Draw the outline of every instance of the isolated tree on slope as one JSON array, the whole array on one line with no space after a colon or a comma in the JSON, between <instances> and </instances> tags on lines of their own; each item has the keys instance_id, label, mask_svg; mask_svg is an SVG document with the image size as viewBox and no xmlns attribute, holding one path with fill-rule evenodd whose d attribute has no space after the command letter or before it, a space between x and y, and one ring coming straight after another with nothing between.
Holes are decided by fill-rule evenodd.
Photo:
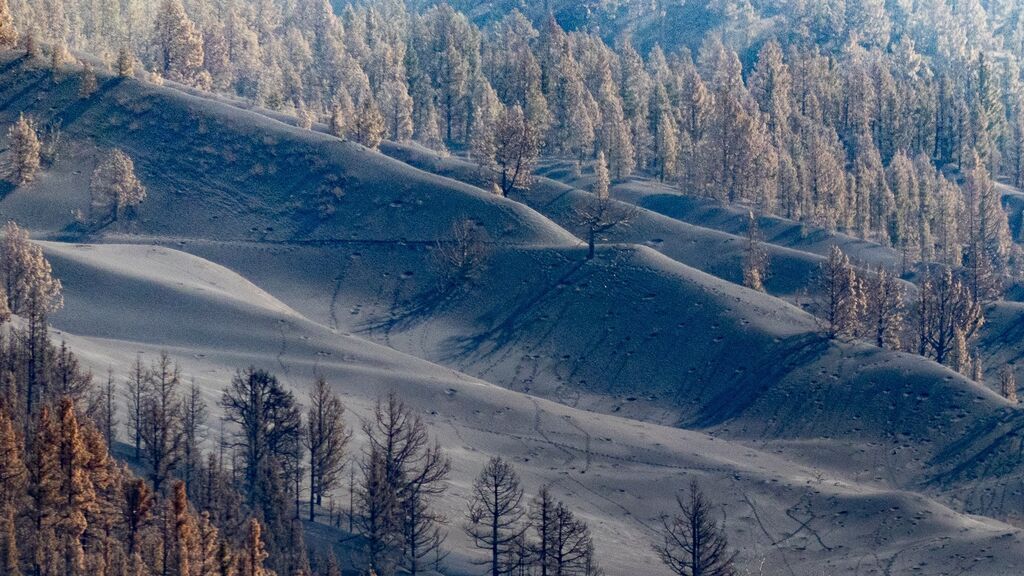
<instances>
[{"instance_id":1,"label":"isolated tree on slope","mask_svg":"<svg viewBox=\"0 0 1024 576\"><path fill-rule=\"evenodd\" d=\"M663 516L661 534L664 541L654 546L655 551L666 565L678 576L733 576L737 573L733 564L736 554L731 552L723 529L712 516L711 504L706 498L695 480L691 482L687 496L677 495L678 513L672 516Z\"/></svg>"},{"instance_id":2,"label":"isolated tree on slope","mask_svg":"<svg viewBox=\"0 0 1024 576\"><path fill-rule=\"evenodd\" d=\"M40 167L41 145L36 130L34 122L22 114L16 123L10 127L7 133L7 138L9 143L8 158L8 171L11 181L18 186L31 182L35 177Z\"/></svg>"},{"instance_id":3,"label":"isolated tree on slope","mask_svg":"<svg viewBox=\"0 0 1024 576\"><path fill-rule=\"evenodd\" d=\"M90 208L93 220L100 221L113 221L123 216L127 210L136 208L146 198L146 189L136 177L132 159L119 149L115 149L94 170L90 183L91 204Z\"/></svg>"}]
</instances>

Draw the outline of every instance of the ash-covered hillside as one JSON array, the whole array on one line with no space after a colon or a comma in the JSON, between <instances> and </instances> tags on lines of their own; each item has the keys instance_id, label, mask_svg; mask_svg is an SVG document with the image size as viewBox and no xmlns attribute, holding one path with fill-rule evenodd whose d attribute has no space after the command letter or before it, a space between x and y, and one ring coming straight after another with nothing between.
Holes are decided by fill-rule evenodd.
<instances>
[{"instance_id":1,"label":"ash-covered hillside","mask_svg":"<svg viewBox=\"0 0 1024 576\"><path fill-rule=\"evenodd\" d=\"M688 573L693 521L707 544L697 566L711 573L1011 574L1022 552L1017 386L1021 350L1019 201L1024 149L1020 80L1021 13L1013 4L804 4L558 5L278 2L46 3L0 2L0 125L5 133L0 270L7 311L1 355L0 450L18 457L0 476L15 479L0 495L0 546L4 570L77 573L95 569L131 574L563 574ZM107 448L134 472L117 472Z\"/></svg>"}]
</instances>

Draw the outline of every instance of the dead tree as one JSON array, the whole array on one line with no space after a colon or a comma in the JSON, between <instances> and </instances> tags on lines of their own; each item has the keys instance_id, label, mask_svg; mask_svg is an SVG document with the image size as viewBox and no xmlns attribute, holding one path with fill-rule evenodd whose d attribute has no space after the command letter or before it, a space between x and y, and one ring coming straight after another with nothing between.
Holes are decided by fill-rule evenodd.
<instances>
[{"instance_id":1,"label":"dead tree","mask_svg":"<svg viewBox=\"0 0 1024 576\"><path fill-rule=\"evenodd\" d=\"M666 566L679 576L734 576L736 572L733 564L736 554L730 551L724 531L712 516L711 506L695 480L690 484L687 496L677 495L678 513L672 516L663 516L661 534L664 541L655 545L654 549Z\"/></svg>"},{"instance_id":2,"label":"dead tree","mask_svg":"<svg viewBox=\"0 0 1024 576\"><path fill-rule=\"evenodd\" d=\"M453 223L447 239L438 241L435 245L433 253L434 265L440 277L441 288L446 288L465 281L475 279L482 269L489 255L489 239L485 231L469 218L460 218Z\"/></svg>"},{"instance_id":3,"label":"dead tree","mask_svg":"<svg viewBox=\"0 0 1024 576\"><path fill-rule=\"evenodd\" d=\"M573 210L573 218L585 234L588 247L587 260L593 259L595 255L596 243L600 235L610 231L617 227L626 225L636 217L637 213L636 208L607 198L595 198L588 196L581 201Z\"/></svg>"},{"instance_id":4,"label":"dead tree","mask_svg":"<svg viewBox=\"0 0 1024 576\"><path fill-rule=\"evenodd\" d=\"M489 564L489 576L502 576L508 573L507 558L513 555L515 544L519 542L526 528L523 521L526 512L523 505L523 493L518 476L511 464L499 457L494 457L485 466L473 485L468 512L468 522L465 529L476 547L488 551L489 559L481 564Z\"/></svg>"},{"instance_id":5,"label":"dead tree","mask_svg":"<svg viewBox=\"0 0 1024 576\"><path fill-rule=\"evenodd\" d=\"M323 497L338 485L351 432L345 427L344 416L345 408L338 396L331 391L325 380L321 377L316 382L310 393L306 422L306 432L303 439L305 447L309 455L309 479L310 487L309 520L315 522L315 508L322 505Z\"/></svg>"}]
</instances>

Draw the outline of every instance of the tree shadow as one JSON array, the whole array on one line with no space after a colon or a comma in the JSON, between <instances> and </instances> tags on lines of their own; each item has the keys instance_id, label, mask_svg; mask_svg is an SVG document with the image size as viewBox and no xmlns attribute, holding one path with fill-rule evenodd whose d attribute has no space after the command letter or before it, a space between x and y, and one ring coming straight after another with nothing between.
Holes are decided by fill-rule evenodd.
<instances>
[{"instance_id":1,"label":"tree shadow","mask_svg":"<svg viewBox=\"0 0 1024 576\"><path fill-rule=\"evenodd\" d=\"M16 189L16 185L11 182L7 180L0 180L0 201L5 199Z\"/></svg>"},{"instance_id":2,"label":"tree shadow","mask_svg":"<svg viewBox=\"0 0 1024 576\"><path fill-rule=\"evenodd\" d=\"M570 285L583 270L587 262L582 260L573 260L566 271L555 280L538 290L531 290L523 294L516 300L496 309L481 319L487 328L470 337L453 338L453 351L443 360L448 361L464 360L473 357L484 360L502 351L524 334L529 333L528 327L539 320L536 312L546 300L554 300L564 286Z\"/></svg>"}]
</instances>

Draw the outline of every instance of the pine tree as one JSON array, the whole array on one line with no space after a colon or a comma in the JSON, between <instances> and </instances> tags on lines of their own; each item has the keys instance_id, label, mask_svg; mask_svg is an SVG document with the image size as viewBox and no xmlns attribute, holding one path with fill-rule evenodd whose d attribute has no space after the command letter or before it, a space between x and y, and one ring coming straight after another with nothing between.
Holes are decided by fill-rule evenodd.
<instances>
[{"instance_id":1,"label":"pine tree","mask_svg":"<svg viewBox=\"0 0 1024 576\"><path fill-rule=\"evenodd\" d=\"M191 566L200 544L199 530L194 518L189 513L189 505L186 493L186 487L183 481L175 481L171 489L171 496L166 513L169 537L164 544L167 559L165 571L169 576L189 576L196 571L196 567Z\"/></svg>"},{"instance_id":2,"label":"pine tree","mask_svg":"<svg viewBox=\"0 0 1024 576\"><path fill-rule=\"evenodd\" d=\"M8 416L4 408L0 406L0 576L20 576L20 558L18 538L15 522L15 517L23 506L23 492L28 475L28 471L22 459L22 446L17 433L14 420Z\"/></svg>"},{"instance_id":3,"label":"pine tree","mask_svg":"<svg viewBox=\"0 0 1024 576\"><path fill-rule=\"evenodd\" d=\"M967 244L964 256L966 263L968 284L975 299L986 302L1000 297L1002 292L1002 279L1006 271L1011 243L1006 215L1002 208L1000 196L980 155L973 153L964 188L968 198L967 215Z\"/></svg>"},{"instance_id":4,"label":"pine tree","mask_svg":"<svg viewBox=\"0 0 1024 576\"><path fill-rule=\"evenodd\" d=\"M78 97L85 99L90 97L97 89L97 78L94 70L89 62L84 62L80 76Z\"/></svg>"},{"instance_id":5,"label":"pine tree","mask_svg":"<svg viewBox=\"0 0 1024 576\"><path fill-rule=\"evenodd\" d=\"M182 404L179 392L181 378L180 369L174 364L166 353L162 353L150 369L150 379L142 404L143 409L142 426L143 458L147 465L149 479L155 492L160 493L180 463L182 454Z\"/></svg>"},{"instance_id":6,"label":"pine tree","mask_svg":"<svg viewBox=\"0 0 1024 576\"><path fill-rule=\"evenodd\" d=\"M30 60L33 60L39 57L39 48L38 39L35 30L30 30L24 35L23 45L25 57Z\"/></svg>"},{"instance_id":7,"label":"pine tree","mask_svg":"<svg viewBox=\"0 0 1024 576\"><path fill-rule=\"evenodd\" d=\"M748 288L761 292L765 291L764 282L767 276L768 254L763 244L763 240L758 226L757 219L752 211L749 211L747 221L747 239L743 269L743 284Z\"/></svg>"},{"instance_id":8,"label":"pine tree","mask_svg":"<svg viewBox=\"0 0 1024 576\"><path fill-rule=\"evenodd\" d=\"M496 133L499 120L503 112L503 108L494 90L483 80L483 87L479 90L480 94L476 98L470 130L470 155L482 168L489 169L493 168L495 155L497 150Z\"/></svg>"},{"instance_id":9,"label":"pine tree","mask_svg":"<svg viewBox=\"0 0 1024 576\"><path fill-rule=\"evenodd\" d=\"M404 142L412 138L414 130L412 117L413 111L413 99L409 94L406 84L399 80L394 80L387 83L384 88L383 106L387 127L387 134L394 142Z\"/></svg>"},{"instance_id":10,"label":"pine tree","mask_svg":"<svg viewBox=\"0 0 1024 576\"><path fill-rule=\"evenodd\" d=\"M666 565L676 574L686 576L699 574L703 576L731 576L735 574L734 561L737 554L730 552L724 530L712 517L712 510L710 504L694 479L690 485L687 497L677 495L678 513L673 516L663 515L661 533L663 541L653 547L655 551Z\"/></svg>"},{"instance_id":11,"label":"pine tree","mask_svg":"<svg viewBox=\"0 0 1024 576\"><path fill-rule=\"evenodd\" d=\"M581 161L592 152L594 146L595 132L594 120L587 111L587 100L590 96L583 82L582 70L566 45L558 59L557 73L552 75L549 82L556 85L552 92L555 96L551 103L552 125L547 141L555 146L558 152L576 160Z\"/></svg>"},{"instance_id":12,"label":"pine tree","mask_svg":"<svg viewBox=\"0 0 1024 576\"><path fill-rule=\"evenodd\" d=\"M867 279L867 305L865 318L866 330L871 336L873 342L877 347L893 350L900 350L900 335L903 330L903 325L905 314L905 291L897 279L884 269L880 269Z\"/></svg>"},{"instance_id":13,"label":"pine tree","mask_svg":"<svg viewBox=\"0 0 1024 576\"><path fill-rule=\"evenodd\" d=\"M511 547L515 544L526 529L523 522L526 512L523 503L523 493L518 476L512 465L499 457L493 457L486 465L474 483L469 504L467 531L476 547L488 551L489 556L487 562L489 576L502 576L506 573L505 560L509 555Z\"/></svg>"},{"instance_id":14,"label":"pine tree","mask_svg":"<svg viewBox=\"0 0 1024 576\"><path fill-rule=\"evenodd\" d=\"M198 522L198 537L196 553L197 562L192 572L197 576L218 576L218 554L220 547L219 529L213 524L209 511L203 511Z\"/></svg>"},{"instance_id":15,"label":"pine tree","mask_svg":"<svg viewBox=\"0 0 1024 576\"><path fill-rule=\"evenodd\" d=\"M60 407L58 456L58 493L59 503L56 509L57 518L55 529L61 541L64 574L71 576L83 574L85 569L85 553L83 539L88 525L86 515L91 512L96 504L96 495L94 485L86 471L89 455L72 401L68 398L63 398Z\"/></svg>"},{"instance_id":16,"label":"pine tree","mask_svg":"<svg viewBox=\"0 0 1024 576\"><path fill-rule=\"evenodd\" d=\"M263 563L268 557L262 537L262 529L260 523L254 518L249 520L244 550L239 559L238 576L272 576L272 572L265 568Z\"/></svg>"},{"instance_id":17,"label":"pine tree","mask_svg":"<svg viewBox=\"0 0 1024 576\"><path fill-rule=\"evenodd\" d=\"M828 260L821 265L818 282L823 301L823 319L826 325L826 333L830 339L855 335L865 308L864 296L861 292L861 283L849 259L838 246L833 244Z\"/></svg>"},{"instance_id":18,"label":"pine tree","mask_svg":"<svg viewBox=\"0 0 1024 576\"><path fill-rule=\"evenodd\" d=\"M262 511L269 549L277 553L284 549L276 544L287 535L285 512L288 481L293 480L300 470L296 465L286 470L286 463L291 462L300 453L302 424L300 411L293 396L271 373L251 367L237 373L221 397L220 404L224 411L226 420L236 426L231 443L239 451L243 491L247 504ZM283 563L283 557L276 560Z\"/></svg>"},{"instance_id":19,"label":"pine tree","mask_svg":"<svg viewBox=\"0 0 1024 576\"><path fill-rule=\"evenodd\" d=\"M91 202L90 206L91 218L99 223L104 223L120 219L124 215L133 211L146 199L147 191L135 174L134 163L130 157L119 149L114 149L94 170L90 183Z\"/></svg>"},{"instance_id":20,"label":"pine tree","mask_svg":"<svg viewBox=\"0 0 1024 576\"><path fill-rule=\"evenodd\" d=\"M525 119L522 109L517 105L504 110L498 123L495 139L496 143L495 161L500 175L500 186L503 196L507 197L515 189L528 187L531 180L533 167L541 150L539 136Z\"/></svg>"},{"instance_id":21,"label":"pine tree","mask_svg":"<svg viewBox=\"0 0 1024 576\"><path fill-rule=\"evenodd\" d=\"M342 107L340 104L335 104L332 108L328 123L328 131L333 137L344 139L346 131L346 123Z\"/></svg>"},{"instance_id":22,"label":"pine tree","mask_svg":"<svg viewBox=\"0 0 1024 576\"><path fill-rule=\"evenodd\" d=\"M200 472L201 462L201 444L205 437L206 427L206 421L208 409L198 385L193 381L182 400L181 432L182 436L182 465L181 476L184 481L187 494L195 494L197 478Z\"/></svg>"},{"instance_id":23,"label":"pine tree","mask_svg":"<svg viewBox=\"0 0 1024 576\"><path fill-rule=\"evenodd\" d=\"M162 76L174 81L194 86L199 77L204 59L202 37L187 14L180 0L164 0L155 17L152 39L156 67Z\"/></svg>"},{"instance_id":24,"label":"pine tree","mask_svg":"<svg viewBox=\"0 0 1024 576\"><path fill-rule=\"evenodd\" d=\"M1024 94L1017 97L1013 110L1012 122L1009 129L1007 146L1008 150L1004 160L1005 165L1004 172L1009 176L1011 184L1017 188L1024 188Z\"/></svg>"},{"instance_id":25,"label":"pine tree","mask_svg":"<svg viewBox=\"0 0 1024 576\"><path fill-rule=\"evenodd\" d=\"M70 59L70 55L66 47L61 40L51 45L50 60L50 69L55 82L60 77L64 64Z\"/></svg>"},{"instance_id":26,"label":"pine tree","mask_svg":"<svg viewBox=\"0 0 1024 576\"><path fill-rule=\"evenodd\" d=\"M609 198L610 178L608 168L603 150L598 152L598 155L594 165L595 179L593 190L594 195L601 200L606 200Z\"/></svg>"},{"instance_id":27,"label":"pine tree","mask_svg":"<svg viewBox=\"0 0 1024 576\"><path fill-rule=\"evenodd\" d=\"M134 448L134 458L140 461L143 440L145 411L145 400L148 396L148 388L151 383L151 375L142 362L140 354L136 358L125 384L124 396L128 414L126 422L128 434Z\"/></svg>"},{"instance_id":28,"label":"pine tree","mask_svg":"<svg viewBox=\"0 0 1024 576\"><path fill-rule=\"evenodd\" d=\"M363 464L364 481L360 489L361 531L368 539L367 552L374 565L382 569L396 562L409 573L415 574L423 571L428 560L439 548L444 539L438 527L445 519L431 509L431 499L445 491L444 480L450 469L450 462L438 444L431 445L424 424L392 392L384 399L379 399L372 418L364 422L363 429L371 445Z\"/></svg>"},{"instance_id":29,"label":"pine tree","mask_svg":"<svg viewBox=\"0 0 1024 576\"><path fill-rule=\"evenodd\" d=\"M40 167L40 161L41 145L36 132L35 123L30 119L21 114L17 122L8 129L7 138L9 143L7 169L11 181L17 185L23 185L33 181Z\"/></svg>"},{"instance_id":30,"label":"pine tree","mask_svg":"<svg viewBox=\"0 0 1024 576\"><path fill-rule=\"evenodd\" d=\"M954 275L950 269L944 268L937 275L925 278L920 287L917 318L920 354L935 359L938 363L953 366L957 369L965 368L969 362L968 346L985 321L981 306L973 297L969 288Z\"/></svg>"},{"instance_id":31,"label":"pine tree","mask_svg":"<svg viewBox=\"0 0 1024 576\"><path fill-rule=\"evenodd\" d=\"M975 349L971 357L971 377L974 382L980 385L984 385L984 365L979 350Z\"/></svg>"},{"instance_id":32,"label":"pine tree","mask_svg":"<svg viewBox=\"0 0 1024 576\"><path fill-rule=\"evenodd\" d=\"M7 408L0 408L0 510L14 509L18 502L26 482L27 470L23 461L21 445L14 420L7 412ZM13 399L4 399L8 401Z\"/></svg>"},{"instance_id":33,"label":"pine tree","mask_svg":"<svg viewBox=\"0 0 1024 576\"><path fill-rule=\"evenodd\" d=\"M136 478L127 482L124 487L121 512L124 523L127 543L126 551L129 556L133 558L138 554L143 535L143 531L150 521L154 503L153 493L146 481L140 478Z\"/></svg>"},{"instance_id":34,"label":"pine tree","mask_svg":"<svg viewBox=\"0 0 1024 576\"><path fill-rule=\"evenodd\" d=\"M788 65L784 62L781 46L775 41L769 41L760 51L755 69L749 81L751 95L758 104L761 110L767 117L767 129L773 136L777 146L782 145L787 141L790 130L793 97L792 92L792 77Z\"/></svg>"},{"instance_id":35,"label":"pine tree","mask_svg":"<svg viewBox=\"0 0 1024 576\"><path fill-rule=\"evenodd\" d=\"M1012 366L1004 366L1000 372L1000 389L1001 393L1010 403L1015 404L1018 402L1017 387L1014 371Z\"/></svg>"},{"instance_id":36,"label":"pine tree","mask_svg":"<svg viewBox=\"0 0 1024 576\"><path fill-rule=\"evenodd\" d=\"M537 496L530 505L529 514L530 525L536 535L531 551L540 576L548 576L553 573L554 553L552 542L555 538L555 513L556 501L550 492L548 486L542 486Z\"/></svg>"},{"instance_id":37,"label":"pine tree","mask_svg":"<svg viewBox=\"0 0 1024 576\"><path fill-rule=\"evenodd\" d=\"M971 357L969 352L966 338L963 332L959 327L955 327L948 363L951 368L957 372L965 376L969 376L971 372Z\"/></svg>"},{"instance_id":38,"label":"pine tree","mask_svg":"<svg viewBox=\"0 0 1024 576\"><path fill-rule=\"evenodd\" d=\"M133 76L134 72L134 57L127 46L122 46L118 52L115 69L119 78L128 78Z\"/></svg>"},{"instance_id":39,"label":"pine tree","mask_svg":"<svg viewBox=\"0 0 1024 576\"><path fill-rule=\"evenodd\" d=\"M17 529L15 520L16 508L12 505L0 506L0 575L7 576L21 576L20 557Z\"/></svg>"},{"instance_id":40,"label":"pine tree","mask_svg":"<svg viewBox=\"0 0 1024 576\"><path fill-rule=\"evenodd\" d=\"M371 98L365 98L359 113L356 118L353 128L353 137L355 141L371 149L376 149L384 138L386 128L384 123L384 119L375 101Z\"/></svg>"},{"instance_id":41,"label":"pine tree","mask_svg":"<svg viewBox=\"0 0 1024 576\"><path fill-rule=\"evenodd\" d=\"M659 116L655 142L656 151L657 173L660 181L671 180L676 174L678 158L680 153L675 124L670 113L664 113Z\"/></svg>"},{"instance_id":42,"label":"pine tree","mask_svg":"<svg viewBox=\"0 0 1024 576\"><path fill-rule=\"evenodd\" d=\"M62 489L62 465L60 451L62 436L59 424L51 414L49 407L44 405L40 410L36 422L29 465L29 495L31 499L31 519L34 537L29 541L32 570L33 574L48 574L62 571L66 568L55 555L58 548L56 526L60 518L58 508L64 504Z\"/></svg>"},{"instance_id":43,"label":"pine tree","mask_svg":"<svg viewBox=\"0 0 1024 576\"><path fill-rule=\"evenodd\" d=\"M337 487L346 457L346 449L352 434L346 429L344 418L345 408L338 396L332 392L323 378L318 378L310 393L306 422L306 429L303 441L309 455L309 477L310 491L309 518L311 522L316 520L316 506L323 506L323 497Z\"/></svg>"},{"instance_id":44,"label":"pine tree","mask_svg":"<svg viewBox=\"0 0 1024 576\"><path fill-rule=\"evenodd\" d=\"M7 0L0 0L0 48L14 48L17 44L18 38L18 34L15 28L9 5Z\"/></svg>"},{"instance_id":45,"label":"pine tree","mask_svg":"<svg viewBox=\"0 0 1024 576\"><path fill-rule=\"evenodd\" d=\"M599 144L601 148L607 152L607 158L612 175L616 178L622 178L630 175L635 167L634 150L628 126L626 122L618 89L614 82L610 69L606 67L603 72L598 98L601 116Z\"/></svg>"},{"instance_id":46,"label":"pine tree","mask_svg":"<svg viewBox=\"0 0 1024 576\"><path fill-rule=\"evenodd\" d=\"M365 540L364 549L367 563L371 569L390 570L397 561L397 549L401 544L401 533L398 529L400 505L398 495L393 484L390 480L384 453L378 448L372 446L361 463L362 479L356 491L354 510L358 522L357 527L358 532Z\"/></svg>"},{"instance_id":47,"label":"pine tree","mask_svg":"<svg viewBox=\"0 0 1024 576\"><path fill-rule=\"evenodd\" d=\"M12 221L7 223L3 230L3 240L0 244L0 270L7 295L9 309L27 320L27 326L18 333L25 347L25 388L26 428L44 399L43 395L47 380L47 360L50 347L48 338L47 315L63 307L62 284L53 277L51 267L39 246L30 242L27 233Z\"/></svg>"}]
</instances>

